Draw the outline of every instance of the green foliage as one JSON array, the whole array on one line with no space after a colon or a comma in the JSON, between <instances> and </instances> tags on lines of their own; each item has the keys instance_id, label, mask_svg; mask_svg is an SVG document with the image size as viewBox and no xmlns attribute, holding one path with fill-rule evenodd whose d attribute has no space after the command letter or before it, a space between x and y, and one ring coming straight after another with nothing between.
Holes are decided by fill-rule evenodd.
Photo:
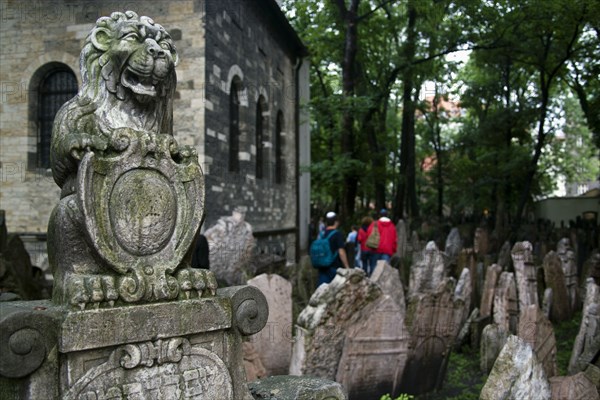
<instances>
[{"instance_id":1,"label":"green foliage","mask_svg":"<svg viewBox=\"0 0 600 400\"><path fill-rule=\"evenodd\" d=\"M410 400L414 399L414 396L406 394L401 394L397 397L396 398L392 398L388 393L380 398L380 400Z\"/></svg>"},{"instance_id":2,"label":"green foliage","mask_svg":"<svg viewBox=\"0 0 600 400\"><path fill-rule=\"evenodd\" d=\"M574 181L597 177L599 172L597 151L600 147L600 51L600 3L594 0L499 0L492 2L477 0L341 1L285 0L283 7L300 36L309 48L311 71L311 114L312 200L318 208L344 203L349 183L356 184L356 199L360 206L346 211L349 218L357 208L396 199L395 194L399 186L410 183L410 172L400 168L400 160L408 156L414 165L417 198L426 216L437 213L441 206L450 214L479 213L488 208L501 221L516 217L521 204L552 193L559 177ZM460 102L461 116L451 115L414 95L426 82L436 88L436 96L452 96ZM401 140L402 133L410 132L411 122L402 121L402 105L412 105L416 109L410 147ZM462 48L474 49L465 65L450 61L444 55ZM345 61L350 44L357 47L354 62L349 65ZM346 13L352 3L359 4L353 24ZM348 41L349 26L356 26L356 42ZM403 98L405 87L413 87L410 99ZM442 164L441 172L434 167Z\"/></svg>"}]
</instances>

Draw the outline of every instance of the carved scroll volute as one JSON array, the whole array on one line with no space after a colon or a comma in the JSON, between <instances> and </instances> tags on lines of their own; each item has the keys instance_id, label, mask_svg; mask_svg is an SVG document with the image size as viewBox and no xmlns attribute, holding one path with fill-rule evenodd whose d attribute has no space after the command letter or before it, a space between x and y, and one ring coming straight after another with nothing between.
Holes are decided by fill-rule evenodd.
<instances>
[{"instance_id":1,"label":"carved scroll volute","mask_svg":"<svg viewBox=\"0 0 600 400\"><path fill-rule=\"evenodd\" d=\"M0 337L0 376L11 378L22 378L34 372L43 364L51 350L57 345L58 320L56 314L43 307L37 307L33 304L27 305L27 308L10 305L4 303L0 317L0 329L2 333Z\"/></svg>"},{"instance_id":2,"label":"carved scroll volute","mask_svg":"<svg viewBox=\"0 0 600 400\"><path fill-rule=\"evenodd\" d=\"M264 295L258 288L248 285L246 286L236 286L219 289L218 294L221 296L230 298L233 314L233 325L239 330L242 335L251 335L260 332L267 323L269 311L268 304Z\"/></svg>"}]
</instances>

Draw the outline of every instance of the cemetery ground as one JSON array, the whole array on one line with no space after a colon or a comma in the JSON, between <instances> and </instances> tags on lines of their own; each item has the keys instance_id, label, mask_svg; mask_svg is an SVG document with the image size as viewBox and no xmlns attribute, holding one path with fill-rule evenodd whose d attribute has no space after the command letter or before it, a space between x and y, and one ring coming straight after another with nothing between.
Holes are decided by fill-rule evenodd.
<instances>
[{"instance_id":1,"label":"cemetery ground","mask_svg":"<svg viewBox=\"0 0 600 400\"><path fill-rule=\"evenodd\" d=\"M470 345L465 345L458 351L454 351L450 356L446 378L441 389L433 393L417 396L398 397L402 400L478 400L482 389L486 381L487 375L480 370L480 353L478 349L473 349ZM578 332L582 316L581 312L577 312L572 319L554 325L557 344L557 360L559 375L567 375L567 369L575 338ZM381 400L391 400L389 396L383 396Z\"/></svg>"}]
</instances>

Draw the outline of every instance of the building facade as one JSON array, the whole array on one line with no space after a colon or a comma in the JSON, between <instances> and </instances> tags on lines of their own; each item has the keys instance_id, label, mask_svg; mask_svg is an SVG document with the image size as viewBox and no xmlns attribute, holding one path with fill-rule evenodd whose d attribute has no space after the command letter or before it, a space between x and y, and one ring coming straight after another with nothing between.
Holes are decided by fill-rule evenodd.
<instances>
[{"instance_id":1,"label":"building facade","mask_svg":"<svg viewBox=\"0 0 600 400\"><path fill-rule=\"evenodd\" d=\"M6 210L7 231L38 238L41 254L49 216L59 197L59 188L53 181L48 158L52 121L58 108L76 93L81 83L78 57L86 37L97 18L118 11L131 10L150 17L165 27L173 37L180 59L177 69L177 90L174 103L174 135L180 144L193 145L197 150L205 176L206 194L204 229L235 210L244 213L246 221L252 225L259 251L284 254L291 262L307 247L309 216L309 176L301 166L310 164L308 119L304 105L308 100L308 66L305 60L306 50L274 0L219 0L88 1L70 0L35 2L1 0L0 45L1 49L0 156L1 179L0 208Z\"/></svg>"}]
</instances>

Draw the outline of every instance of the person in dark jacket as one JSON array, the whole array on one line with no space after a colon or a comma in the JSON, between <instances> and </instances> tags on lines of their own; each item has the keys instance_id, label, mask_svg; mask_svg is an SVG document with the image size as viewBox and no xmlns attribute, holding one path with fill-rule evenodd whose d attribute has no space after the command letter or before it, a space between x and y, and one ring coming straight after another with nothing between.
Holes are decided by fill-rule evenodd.
<instances>
[{"instance_id":1,"label":"person in dark jacket","mask_svg":"<svg viewBox=\"0 0 600 400\"><path fill-rule=\"evenodd\" d=\"M345 250L345 239L342 233L337 230L339 223L337 216L335 212L329 212L326 214L325 225L326 225L324 235L329 235L328 238L331 250L335 254L337 251L337 256L333 262L329 267L320 268L318 269L319 275L317 286L321 285L323 283L330 283L334 278L336 274L337 268L350 268Z\"/></svg>"}]
</instances>

